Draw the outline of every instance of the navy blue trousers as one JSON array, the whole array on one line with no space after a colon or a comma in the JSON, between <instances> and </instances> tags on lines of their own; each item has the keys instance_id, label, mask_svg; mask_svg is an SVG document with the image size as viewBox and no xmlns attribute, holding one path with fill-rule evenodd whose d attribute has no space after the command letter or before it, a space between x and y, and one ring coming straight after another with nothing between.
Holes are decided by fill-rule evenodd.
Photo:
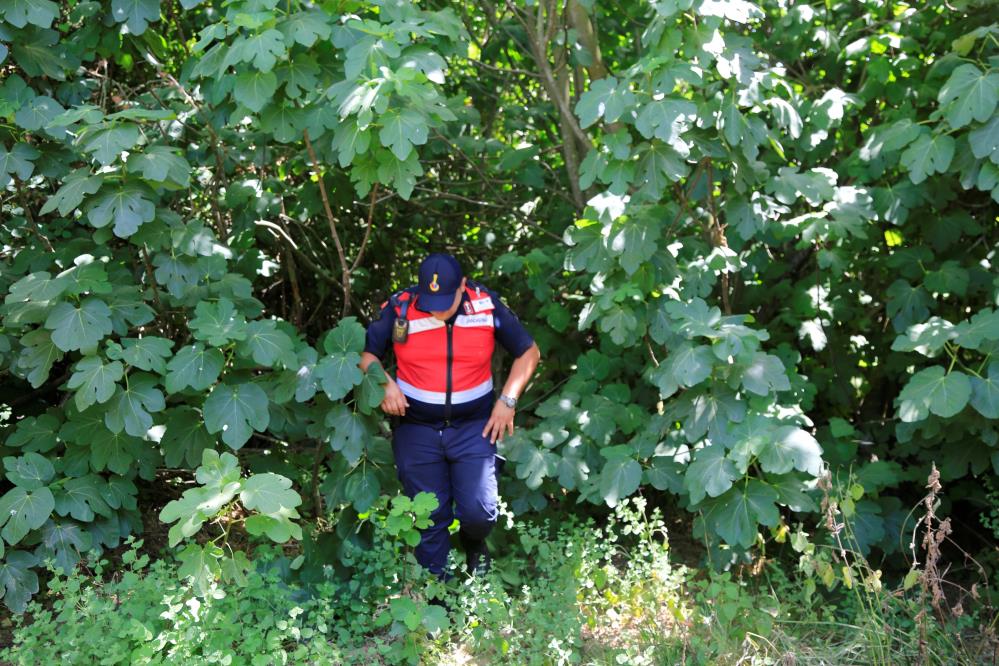
<instances>
[{"instance_id":1,"label":"navy blue trousers","mask_svg":"<svg viewBox=\"0 0 999 666\"><path fill-rule=\"evenodd\" d=\"M443 427L403 421L397 424L393 431L392 445L399 478L407 495L411 498L421 491L436 494L440 506L430 515L433 525L421 531L421 540L414 552L419 563L437 576L443 577L450 548L448 528L456 517L459 521L461 540L472 543L485 539L495 524L498 516L498 471L502 461L496 454L496 447L481 433L488 419L484 418L454 423Z\"/></svg>"}]
</instances>

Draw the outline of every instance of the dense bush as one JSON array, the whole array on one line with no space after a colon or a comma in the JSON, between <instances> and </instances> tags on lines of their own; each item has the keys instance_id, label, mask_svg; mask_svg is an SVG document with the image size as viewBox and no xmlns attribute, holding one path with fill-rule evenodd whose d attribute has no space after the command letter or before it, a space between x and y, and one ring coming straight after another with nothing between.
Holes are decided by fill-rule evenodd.
<instances>
[{"instance_id":1,"label":"dense bush","mask_svg":"<svg viewBox=\"0 0 999 666\"><path fill-rule=\"evenodd\" d=\"M908 511L935 462L944 485L943 507L989 507L985 483L999 472L999 282L995 269L999 183L999 19L990 1L899 3L830 1L821 6L736 0L490 3L300 2L52 2L0 2L0 184L4 185L0 231L0 394L5 482L0 499L0 590L9 609L24 610L47 560L69 573L88 551L116 548L185 483L211 454L238 454L240 467L282 498L260 504L222 483L203 511L230 539L229 527L300 547L299 581L350 580L358 551L375 543L368 512L399 490L379 406L384 376L357 370L364 324L387 294L411 281L414 265L429 248L454 251L472 274L501 290L535 335L545 355L540 375L523 401L521 428L501 444L514 472L502 488L515 514L612 506L637 493L689 511L713 567L747 563L816 510L819 478L853 524L856 550L865 555L900 554L917 529ZM185 573L202 587L252 571L252 559L200 541L185 544ZM961 541L976 530L954 520Z\"/></svg>"},{"instance_id":2,"label":"dense bush","mask_svg":"<svg viewBox=\"0 0 999 666\"><path fill-rule=\"evenodd\" d=\"M674 561L662 517L639 500L623 500L602 529L571 518L554 528L550 522L515 522L507 512L504 525L514 544L486 577L461 577L448 586L419 574L405 536L388 529L390 512L377 510L375 548L357 551L359 575L347 583L333 577L305 587L291 580L288 557L274 551L260 552L237 594L216 586L200 595L193 583L179 583L176 567L169 559L148 560L133 542L113 570L100 563L91 572L55 577L50 584L52 608L32 601L28 609L33 621L16 626L13 645L0 655L6 662L35 664L68 660L74 663L412 663L579 664L779 663L792 659L822 663L983 664L999 645L980 630L995 618L968 616L944 623L916 612L924 607L917 584L884 587L871 569L853 585L828 590L812 566L817 552L802 532L793 537L803 565L797 573L769 563L758 575L707 572L704 576ZM853 551L848 566L867 567L862 555ZM428 601L440 595L450 604L450 613Z\"/></svg>"}]
</instances>

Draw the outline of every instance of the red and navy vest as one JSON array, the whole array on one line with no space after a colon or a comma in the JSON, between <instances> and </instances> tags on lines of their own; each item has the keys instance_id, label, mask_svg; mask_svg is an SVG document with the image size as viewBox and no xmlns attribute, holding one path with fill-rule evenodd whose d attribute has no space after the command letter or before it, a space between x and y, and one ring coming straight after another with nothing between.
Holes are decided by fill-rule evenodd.
<instances>
[{"instance_id":1,"label":"red and navy vest","mask_svg":"<svg viewBox=\"0 0 999 666\"><path fill-rule=\"evenodd\" d=\"M493 392L491 364L495 344L493 315L494 305L486 291L465 286L468 300L464 300L452 322L446 322L418 309L419 296L406 291L400 294L395 305L395 317L402 316L402 303L412 300L407 308L408 336L404 343L392 342L397 368L396 382L406 396L421 402L445 406L445 418L450 418L450 405L471 402Z\"/></svg>"}]
</instances>

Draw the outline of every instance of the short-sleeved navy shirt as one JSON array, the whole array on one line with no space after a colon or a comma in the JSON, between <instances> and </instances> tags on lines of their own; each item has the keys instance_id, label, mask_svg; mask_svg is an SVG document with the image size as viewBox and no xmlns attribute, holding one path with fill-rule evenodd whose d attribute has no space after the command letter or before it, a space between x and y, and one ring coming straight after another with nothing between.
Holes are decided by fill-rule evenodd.
<instances>
[{"instance_id":1,"label":"short-sleeved navy shirt","mask_svg":"<svg viewBox=\"0 0 999 666\"><path fill-rule=\"evenodd\" d=\"M512 356L519 357L535 343L533 338L516 315L501 301L497 292L470 280L467 285L473 288L477 286L490 297L494 307L493 315L495 338ZM364 350L383 360L391 342L392 329L396 314L390 298L381 309L379 316L368 325ZM488 418L496 397L493 391L473 401L452 405L452 420L482 418ZM444 406L422 402L407 396L408 407L404 419L437 424L443 423ZM463 309L461 304L451 320L452 322ZM461 303L469 300L468 293L463 292Z\"/></svg>"}]
</instances>

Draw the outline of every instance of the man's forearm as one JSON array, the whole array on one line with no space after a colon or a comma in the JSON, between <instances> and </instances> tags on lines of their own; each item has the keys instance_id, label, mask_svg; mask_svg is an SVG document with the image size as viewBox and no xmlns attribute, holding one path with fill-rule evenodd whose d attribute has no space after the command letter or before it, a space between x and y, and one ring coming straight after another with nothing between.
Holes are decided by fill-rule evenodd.
<instances>
[{"instance_id":1,"label":"man's forearm","mask_svg":"<svg viewBox=\"0 0 999 666\"><path fill-rule=\"evenodd\" d=\"M381 365L380 359L372 353L364 351L361 355L361 360L358 367L363 371L366 372L368 367L373 363L377 363Z\"/></svg>"},{"instance_id":2,"label":"man's forearm","mask_svg":"<svg viewBox=\"0 0 999 666\"><path fill-rule=\"evenodd\" d=\"M503 388L503 394L513 398L518 398L523 391L534 372L538 364L540 357L540 351L536 343L520 356L515 359Z\"/></svg>"}]
</instances>

